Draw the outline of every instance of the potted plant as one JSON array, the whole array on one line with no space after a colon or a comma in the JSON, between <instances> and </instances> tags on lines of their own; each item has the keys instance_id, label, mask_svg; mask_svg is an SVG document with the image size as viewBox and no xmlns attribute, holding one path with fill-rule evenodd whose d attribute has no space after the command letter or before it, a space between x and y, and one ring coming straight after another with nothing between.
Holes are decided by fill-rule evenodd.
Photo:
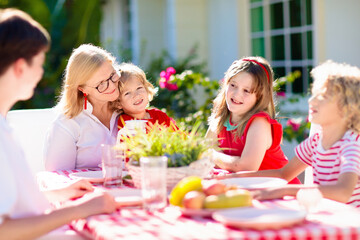
<instances>
[{"instance_id":1,"label":"potted plant","mask_svg":"<svg viewBox=\"0 0 360 240\"><path fill-rule=\"evenodd\" d=\"M148 127L146 132L138 130L135 135L124 137L123 142L126 146L126 153L130 160L127 165L130 174L136 187L140 187L140 177L141 173L140 162L140 157L151 156L164 156L168 157L167 184L168 189L171 189L179 181L184 177L193 175L201 177L205 177L210 171L214 165L207 151L214 146L211 141L199 135L196 130L200 124L196 124L191 132L180 130L173 130L176 128L163 126L163 125L156 124Z\"/></svg>"}]
</instances>

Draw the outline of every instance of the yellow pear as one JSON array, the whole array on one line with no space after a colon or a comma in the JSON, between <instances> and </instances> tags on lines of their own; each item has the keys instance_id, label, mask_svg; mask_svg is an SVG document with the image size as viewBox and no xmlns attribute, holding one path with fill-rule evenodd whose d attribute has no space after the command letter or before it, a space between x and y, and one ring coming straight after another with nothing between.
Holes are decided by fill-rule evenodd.
<instances>
[{"instance_id":1,"label":"yellow pear","mask_svg":"<svg viewBox=\"0 0 360 240\"><path fill-rule=\"evenodd\" d=\"M211 195L206 197L205 200L204 204L204 208L216 208L214 209L225 208L242 207L251 206L252 204L252 196L250 192L246 190L242 189L237 189L235 190L230 190L223 194L217 195Z\"/></svg>"}]
</instances>

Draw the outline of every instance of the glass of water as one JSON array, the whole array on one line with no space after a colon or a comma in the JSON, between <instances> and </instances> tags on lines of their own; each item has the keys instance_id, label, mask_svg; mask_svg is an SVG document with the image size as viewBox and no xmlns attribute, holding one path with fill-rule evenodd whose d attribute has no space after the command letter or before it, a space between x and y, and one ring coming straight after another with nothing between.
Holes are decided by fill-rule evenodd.
<instances>
[{"instance_id":1,"label":"glass of water","mask_svg":"<svg viewBox=\"0 0 360 240\"><path fill-rule=\"evenodd\" d=\"M167 203L166 175L167 165L167 157L163 156L157 156L153 157L140 157L141 177L141 181L142 195L144 203L144 208L149 211L155 211L165 207Z\"/></svg>"}]
</instances>

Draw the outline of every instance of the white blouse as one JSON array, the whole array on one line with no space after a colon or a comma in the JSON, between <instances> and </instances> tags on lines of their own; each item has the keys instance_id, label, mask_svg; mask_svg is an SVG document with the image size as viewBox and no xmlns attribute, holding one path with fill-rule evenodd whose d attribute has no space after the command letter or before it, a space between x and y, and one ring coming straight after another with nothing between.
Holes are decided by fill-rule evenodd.
<instances>
[{"instance_id":1,"label":"white blouse","mask_svg":"<svg viewBox=\"0 0 360 240\"><path fill-rule=\"evenodd\" d=\"M92 114L93 106L88 102L88 108L75 117L70 119L61 113L55 120L50 127L45 138L44 153L44 159L45 169L49 171L71 169L90 167L97 167L101 162L101 144L110 144L115 143L118 131L117 122L119 114L115 111L111 117L110 126L110 130L100 122L100 120Z\"/></svg>"},{"instance_id":2,"label":"white blouse","mask_svg":"<svg viewBox=\"0 0 360 240\"><path fill-rule=\"evenodd\" d=\"M24 152L17 141L11 128L6 121L4 117L0 113L0 184L0 191L1 195L0 200L0 225L5 217L15 218L28 217L44 213L45 210L50 208L50 204L44 195L40 192L26 160Z\"/></svg>"}]
</instances>

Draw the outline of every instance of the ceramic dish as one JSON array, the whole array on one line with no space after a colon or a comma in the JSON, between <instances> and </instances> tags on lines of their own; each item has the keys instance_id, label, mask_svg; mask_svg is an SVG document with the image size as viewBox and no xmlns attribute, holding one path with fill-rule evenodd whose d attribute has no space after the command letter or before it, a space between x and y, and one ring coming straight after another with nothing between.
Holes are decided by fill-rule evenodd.
<instances>
[{"instance_id":1,"label":"ceramic dish","mask_svg":"<svg viewBox=\"0 0 360 240\"><path fill-rule=\"evenodd\" d=\"M288 227L293 225L298 224L304 221L306 216L306 211L300 210L296 210L279 208L265 209L261 209L250 207L241 208L224 210L218 211L213 213L212 217L217 221L221 222L226 225L229 226L248 229L262 230L269 229L278 229Z\"/></svg>"},{"instance_id":2,"label":"ceramic dish","mask_svg":"<svg viewBox=\"0 0 360 240\"><path fill-rule=\"evenodd\" d=\"M119 206L137 206L142 205L143 201L143 200L140 189L126 188L120 188L116 189L113 189L105 190L109 193L114 196L116 202L117 202Z\"/></svg>"},{"instance_id":3,"label":"ceramic dish","mask_svg":"<svg viewBox=\"0 0 360 240\"><path fill-rule=\"evenodd\" d=\"M221 180L220 181L228 185L235 185L239 187L239 188L250 189L258 189L274 187L285 185L287 184L287 181L283 179L279 178L267 177L244 177L242 178L229 178Z\"/></svg>"},{"instance_id":4,"label":"ceramic dish","mask_svg":"<svg viewBox=\"0 0 360 240\"><path fill-rule=\"evenodd\" d=\"M102 171L88 171L86 172L82 172L70 173L69 176L74 179L85 179L91 182L95 182L93 183L99 182L103 182L103 175Z\"/></svg>"}]
</instances>

